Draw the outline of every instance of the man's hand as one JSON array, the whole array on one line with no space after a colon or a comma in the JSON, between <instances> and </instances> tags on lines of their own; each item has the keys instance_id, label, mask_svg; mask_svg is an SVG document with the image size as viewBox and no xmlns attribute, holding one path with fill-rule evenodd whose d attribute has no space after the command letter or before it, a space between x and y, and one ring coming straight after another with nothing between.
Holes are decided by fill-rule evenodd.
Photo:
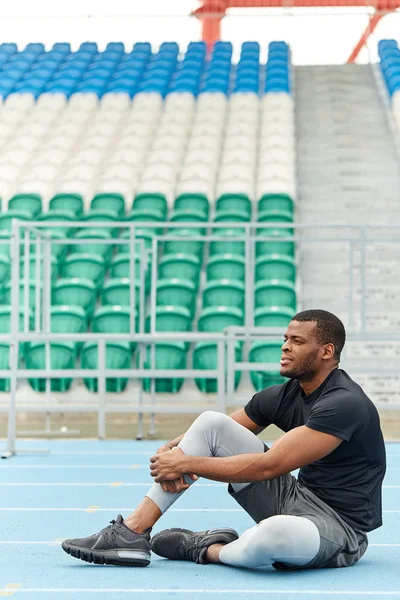
<instances>
[{"instance_id":1,"label":"man's hand","mask_svg":"<svg viewBox=\"0 0 400 600\"><path fill-rule=\"evenodd\" d=\"M165 481L159 482L164 492L175 493L179 493L187 489L190 486L186 482L183 476L182 476L172 481ZM162 446L156 451L156 455L162 454L171 450L177 447L180 440L182 439L183 435L172 441L168 442ZM189 477L195 481L199 478L194 474L190 474Z\"/></svg>"},{"instance_id":2,"label":"man's hand","mask_svg":"<svg viewBox=\"0 0 400 600\"><path fill-rule=\"evenodd\" d=\"M183 475L185 474L184 467L184 463L183 459L185 456L183 452L178 446L169 451L164 451L150 458L150 468L151 476L155 478L155 482L163 484L163 483L174 484L173 492L181 491L188 488L189 484L185 482ZM191 479L195 480L199 479L195 474L187 474ZM169 484L168 489L163 491L170 491L171 487Z\"/></svg>"}]
</instances>

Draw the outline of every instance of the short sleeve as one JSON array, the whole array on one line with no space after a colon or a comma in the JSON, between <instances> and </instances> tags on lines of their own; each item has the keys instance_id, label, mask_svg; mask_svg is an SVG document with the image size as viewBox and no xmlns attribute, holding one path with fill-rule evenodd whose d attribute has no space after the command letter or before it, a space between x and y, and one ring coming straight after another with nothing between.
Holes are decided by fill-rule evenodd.
<instances>
[{"instance_id":1,"label":"short sleeve","mask_svg":"<svg viewBox=\"0 0 400 600\"><path fill-rule=\"evenodd\" d=\"M341 388L331 388L328 392L320 397L311 410L307 421L306 426L314 430L333 435L348 442L356 431L364 426L365 419L368 418L366 409L360 399L352 396L350 392Z\"/></svg>"},{"instance_id":2,"label":"short sleeve","mask_svg":"<svg viewBox=\"0 0 400 600\"><path fill-rule=\"evenodd\" d=\"M261 427L266 427L274 423L274 421L279 395L279 389L283 386L272 386L255 394L244 408L246 415L255 423Z\"/></svg>"}]
</instances>

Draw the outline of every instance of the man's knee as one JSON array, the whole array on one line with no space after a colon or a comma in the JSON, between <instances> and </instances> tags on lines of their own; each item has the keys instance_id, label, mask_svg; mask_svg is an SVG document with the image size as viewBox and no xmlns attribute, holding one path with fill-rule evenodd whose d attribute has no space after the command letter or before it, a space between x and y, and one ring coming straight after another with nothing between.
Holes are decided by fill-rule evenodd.
<instances>
[{"instance_id":1,"label":"man's knee","mask_svg":"<svg viewBox=\"0 0 400 600\"><path fill-rule=\"evenodd\" d=\"M246 545L250 551L256 555L260 552L262 548L267 549L271 559L291 553L292 547L300 542L302 538L306 540L309 536L314 537L319 540L319 533L314 523L303 517L299 517L290 515L275 515L260 522L254 529L251 538L246 541Z\"/></svg>"},{"instance_id":2,"label":"man's knee","mask_svg":"<svg viewBox=\"0 0 400 600\"><path fill-rule=\"evenodd\" d=\"M214 429L217 429L224 426L227 419L230 419L230 417L222 413L214 411L205 411L197 417L193 424L198 428L207 432Z\"/></svg>"}]
</instances>

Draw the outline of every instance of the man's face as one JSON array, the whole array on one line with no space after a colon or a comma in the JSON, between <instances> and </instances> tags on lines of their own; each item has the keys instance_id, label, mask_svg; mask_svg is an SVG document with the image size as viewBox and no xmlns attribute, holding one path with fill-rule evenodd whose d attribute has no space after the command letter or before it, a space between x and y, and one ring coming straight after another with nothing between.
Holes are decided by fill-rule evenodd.
<instances>
[{"instance_id":1,"label":"man's face","mask_svg":"<svg viewBox=\"0 0 400 600\"><path fill-rule=\"evenodd\" d=\"M280 362L281 367L280 372L282 376L303 381L311 381L321 368L323 362L322 357L325 348L319 344L315 335L316 321L305 322L291 321L284 337L285 342L282 347L282 358Z\"/></svg>"}]
</instances>

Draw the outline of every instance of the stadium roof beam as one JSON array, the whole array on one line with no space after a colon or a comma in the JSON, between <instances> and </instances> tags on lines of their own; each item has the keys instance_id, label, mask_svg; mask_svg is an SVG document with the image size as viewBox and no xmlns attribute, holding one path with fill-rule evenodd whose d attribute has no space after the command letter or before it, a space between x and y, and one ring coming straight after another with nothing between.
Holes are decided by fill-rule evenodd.
<instances>
[{"instance_id":1,"label":"stadium roof beam","mask_svg":"<svg viewBox=\"0 0 400 600\"><path fill-rule=\"evenodd\" d=\"M349 57L348 62L354 62L363 46L365 45L369 37L383 16L400 8L400 0L377 0L369 2L366 0L202 0L201 5L191 13L202 21L202 36L208 47L211 48L215 42L220 39L221 29L221 22L228 9L233 8L320 8L339 7L348 8L361 7L374 9L374 13L370 18L369 23Z\"/></svg>"}]
</instances>

